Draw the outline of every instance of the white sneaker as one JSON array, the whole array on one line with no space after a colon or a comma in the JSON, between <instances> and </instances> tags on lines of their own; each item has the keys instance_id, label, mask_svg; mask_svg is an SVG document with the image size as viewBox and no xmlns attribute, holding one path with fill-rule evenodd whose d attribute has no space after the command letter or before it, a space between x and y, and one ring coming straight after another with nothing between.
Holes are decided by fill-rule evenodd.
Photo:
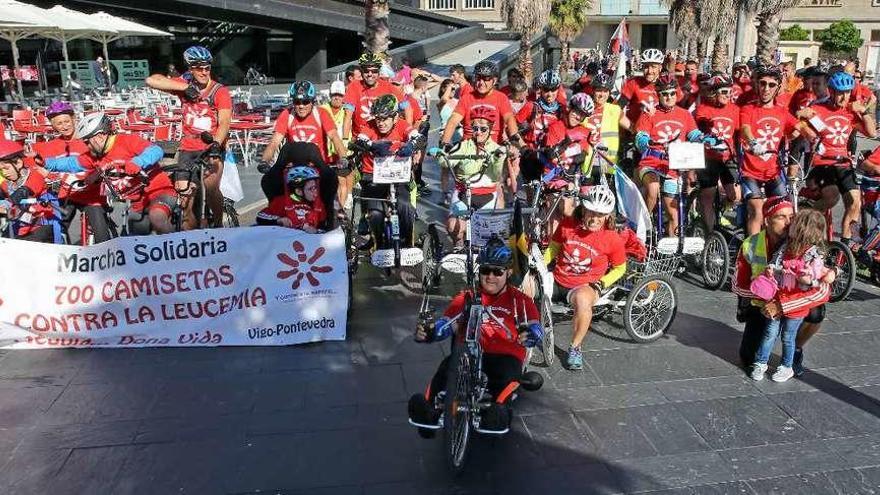
<instances>
[{"instance_id":1,"label":"white sneaker","mask_svg":"<svg viewBox=\"0 0 880 495\"><path fill-rule=\"evenodd\" d=\"M784 382L788 380L794 376L794 372L792 368L784 366L779 366L770 378L775 382Z\"/></svg>"},{"instance_id":2,"label":"white sneaker","mask_svg":"<svg viewBox=\"0 0 880 495\"><path fill-rule=\"evenodd\" d=\"M764 376L769 366L765 363L754 363L752 369L750 373L750 378L756 381L760 381L764 379Z\"/></svg>"}]
</instances>

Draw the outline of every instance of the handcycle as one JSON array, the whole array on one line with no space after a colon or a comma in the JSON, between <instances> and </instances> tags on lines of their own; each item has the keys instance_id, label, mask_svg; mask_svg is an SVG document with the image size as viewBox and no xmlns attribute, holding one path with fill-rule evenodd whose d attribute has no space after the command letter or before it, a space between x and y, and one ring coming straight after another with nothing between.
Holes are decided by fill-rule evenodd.
<instances>
[{"instance_id":1,"label":"handcycle","mask_svg":"<svg viewBox=\"0 0 880 495\"><path fill-rule=\"evenodd\" d=\"M16 239L14 224L19 223L40 226L54 225L42 218L34 219L30 209L34 206L40 206L53 209L57 215L60 214L60 209L57 204L57 200L53 198L28 198L21 201L17 204L13 204L7 200L0 200L0 238ZM54 243L63 243L64 241L60 231L60 221L53 226L53 239Z\"/></svg>"},{"instance_id":2,"label":"handcycle","mask_svg":"<svg viewBox=\"0 0 880 495\"><path fill-rule=\"evenodd\" d=\"M191 206L202 228L213 224L212 211L208 208L204 182L204 170L208 165L209 160L218 158L222 159L222 155L210 147L201 153L190 167L183 167L177 164L165 170L173 177L178 173L186 174L186 186L178 187L178 181L173 179L174 186L177 193L177 203L172 213L174 229L177 233L183 231L184 210L183 205L183 198L187 196L193 196L193 192L190 191L194 177L198 177L199 187L191 201L197 202ZM239 216L232 200L224 197L222 201L222 226L225 228L240 227ZM203 133L200 139L207 144L213 143L213 137L208 133Z\"/></svg>"},{"instance_id":3,"label":"handcycle","mask_svg":"<svg viewBox=\"0 0 880 495\"><path fill-rule=\"evenodd\" d=\"M435 430L443 430L443 447L448 467L453 474L460 474L465 465L472 432L500 436L509 432L509 428L500 431L481 429L482 412L492 404L492 397L488 389L488 376L482 371L483 351L481 344L481 328L486 320L499 320L490 310L482 305L478 286L474 272L473 254L469 249L465 254L465 275L470 292L466 294L464 308L461 314L446 324L453 325L461 319L466 318L460 331L454 332L451 344L451 355L447 369L446 390L438 392L435 398L435 405L443 407L438 423L434 425L416 423L410 418L408 423L418 428L421 435L427 437ZM525 366L518 382L525 391L537 391L543 384L543 377L538 373L526 370ZM433 313L426 295L419 313L420 323L427 328L433 328ZM515 315L518 329L525 320L525 309L522 315ZM517 398L515 393L509 400L511 404Z\"/></svg>"}]
</instances>

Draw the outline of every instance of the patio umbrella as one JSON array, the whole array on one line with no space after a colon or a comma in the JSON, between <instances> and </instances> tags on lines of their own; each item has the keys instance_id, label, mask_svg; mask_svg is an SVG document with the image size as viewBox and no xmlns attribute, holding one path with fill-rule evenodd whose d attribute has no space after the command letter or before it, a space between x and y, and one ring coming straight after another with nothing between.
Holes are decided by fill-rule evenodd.
<instances>
[{"instance_id":1,"label":"patio umbrella","mask_svg":"<svg viewBox=\"0 0 880 495\"><path fill-rule=\"evenodd\" d=\"M98 20L87 14L66 8L60 5L56 5L46 11L52 16L53 21L58 25L59 29L44 31L42 34L49 38L54 39L62 43L62 50L65 63L69 61L67 42L73 40L81 38L91 38L99 36L118 36L118 32L104 25Z\"/></svg>"},{"instance_id":2,"label":"patio umbrella","mask_svg":"<svg viewBox=\"0 0 880 495\"><path fill-rule=\"evenodd\" d=\"M144 37L149 36L162 36L173 37L172 34L124 19L100 11L89 16L103 26L115 32L115 34L105 33L100 33L90 36L91 38L101 42L103 46L104 57L109 66L109 57L107 47L108 43L119 39L128 36Z\"/></svg>"},{"instance_id":3,"label":"patio umbrella","mask_svg":"<svg viewBox=\"0 0 880 495\"><path fill-rule=\"evenodd\" d=\"M13 70L19 66L19 53L17 45L17 41L49 30L53 30L58 28L50 19L43 9L12 0L0 0L0 38L7 40L11 43L13 59ZM19 95L23 95L22 82L16 78Z\"/></svg>"}]
</instances>

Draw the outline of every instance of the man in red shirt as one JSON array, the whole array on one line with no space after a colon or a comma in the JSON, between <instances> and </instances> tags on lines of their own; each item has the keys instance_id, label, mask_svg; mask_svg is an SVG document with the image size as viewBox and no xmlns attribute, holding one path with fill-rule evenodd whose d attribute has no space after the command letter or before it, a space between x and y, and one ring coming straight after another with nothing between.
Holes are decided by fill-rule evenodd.
<instances>
[{"instance_id":1,"label":"man in red shirt","mask_svg":"<svg viewBox=\"0 0 880 495\"><path fill-rule=\"evenodd\" d=\"M449 69L450 77L457 88L456 94L458 99L459 99L466 94L473 92L473 87L467 79L464 66L460 64L454 64Z\"/></svg>"},{"instance_id":2,"label":"man in red shirt","mask_svg":"<svg viewBox=\"0 0 880 495\"><path fill-rule=\"evenodd\" d=\"M199 174L188 171L200 165L199 161L205 152L211 147L204 173L204 187L206 203L211 212L211 227L222 226L223 212L222 207L223 197L219 187L223 169L223 150L227 139L232 118L232 101L228 88L211 78L212 55L205 47L193 46L184 51L184 58L189 70L182 77L171 79L162 74L154 74L147 78L146 83L151 88L170 93L180 98L183 110L182 131L183 135L179 148L177 168L182 170L175 173L175 188L186 192L181 197L184 214L184 229L189 230L196 228L198 224L193 210L195 193L198 188Z\"/></svg>"},{"instance_id":3,"label":"man in red shirt","mask_svg":"<svg viewBox=\"0 0 880 495\"><path fill-rule=\"evenodd\" d=\"M708 83L710 98L701 102L695 111L695 119L698 129L705 134L714 136L718 145L706 149L706 167L697 174L701 191L700 200L703 219L709 232L714 229L715 216L715 197L719 180L724 188L728 202L735 205L739 200L739 192L736 186L736 142L735 137L740 127L740 109L731 102L732 79L727 74L720 74L711 78Z\"/></svg>"},{"instance_id":4,"label":"man in red shirt","mask_svg":"<svg viewBox=\"0 0 880 495\"><path fill-rule=\"evenodd\" d=\"M745 93L751 91L751 80L748 67L745 63L737 62L732 66L732 76L734 84L732 85L731 100L739 105L739 98Z\"/></svg>"},{"instance_id":5,"label":"man in red shirt","mask_svg":"<svg viewBox=\"0 0 880 495\"><path fill-rule=\"evenodd\" d=\"M779 92L782 79L781 71L775 66L758 66L755 71L755 77L758 99L742 107L740 115L740 138L743 151L740 173L743 198L747 201L748 217L746 230L748 235L756 234L760 230L762 223L762 207L766 198L787 195L782 177L784 164L780 162L779 152L784 146L787 140L796 138L804 127L783 107L776 104L776 98ZM794 173L790 169L789 176Z\"/></svg>"},{"instance_id":6,"label":"man in red shirt","mask_svg":"<svg viewBox=\"0 0 880 495\"><path fill-rule=\"evenodd\" d=\"M645 111L651 111L658 104L658 96L654 84L660 76L663 62L665 57L661 51L653 48L645 50L642 54L642 62L643 76L636 76L627 80L622 87L618 103L622 108L626 106L626 116L632 123L636 123Z\"/></svg>"},{"instance_id":7,"label":"man in red shirt","mask_svg":"<svg viewBox=\"0 0 880 495\"><path fill-rule=\"evenodd\" d=\"M828 84L830 97L802 111L801 116L807 121L818 136L820 141L813 155L808 181L822 189L822 199L816 204L816 208L822 211L832 208L842 195L846 209L841 226L841 240L847 244L852 236L852 223L860 221L861 205L861 194L854 171L851 165L848 146L852 135L857 131L870 138L876 137L876 124L870 111L862 102L850 100L855 84L853 76L842 70L829 75Z\"/></svg>"},{"instance_id":8,"label":"man in red shirt","mask_svg":"<svg viewBox=\"0 0 880 495\"><path fill-rule=\"evenodd\" d=\"M448 120L440 141L441 148L450 143L453 135L459 123L463 126L463 139L471 139L470 118L470 111L472 107L480 105L494 107L499 119L493 123L493 131L492 138L497 144L502 142L502 135L505 131L510 138L520 140L516 122L509 99L499 91L495 90L498 74L496 65L487 61L483 61L475 65L474 70L475 87L473 91L462 95L452 115Z\"/></svg>"},{"instance_id":9,"label":"man in red shirt","mask_svg":"<svg viewBox=\"0 0 880 495\"><path fill-rule=\"evenodd\" d=\"M693 60L689 60L685 63L683 76L677 78L679 87L683 94L678 104L684 108L689 109L695 102L700 89L697 79L699 71L699 65L697 61Z\"/></svg>"},{"instance_id":10,"label":"man in red shirt","mask_svg":"<svg viewBox=\"0 0 880 495\"><path fill-rule=\"evenodd\" d=\"M358 59L363 79L359 81L353 81L346 87L345 102L345 117L343 125L343 136L355 136L363 132L371 118L370 111L373 102L382 95L389 94L394 95L398 102L404 101L404 95L402 91L387 80L378 76L384 60L378 55L371 52L366 52ZM408 105L404 105L404 116L407 123L412 124L412 110Z\"/></svg>"},{"instance_id":11,"label":"man in red shirt","mask_svg":"<svg viewBox=\"0 0 880 495\"><path fill-rule=\"evenodd\" d=\"M335 149L345 149L332 117L326 109L315 105L316 91L315 86L309 81L299 81L293 83L288 92L291 99L291 106L283 110L276 121L273 136L262 156L263 162L268 162L276 153L282 141L312 143L318 148L325 163L331 163L327 148L328 138L332 143Z\"/></svg>"},{"instance_id":12,"label":"man in red shirt","mask_svg":"<svg viewBox=\"0 0 880 495\"><path fill-rule=\"evenodd\" d=\"M513 67L508 70L507 75L507 85L503 86L499 90L507 96L510 97L513 91L513 84L517 81L525 81L525 77L519 69L515 67Z\"/></svg>"}]
</instances>

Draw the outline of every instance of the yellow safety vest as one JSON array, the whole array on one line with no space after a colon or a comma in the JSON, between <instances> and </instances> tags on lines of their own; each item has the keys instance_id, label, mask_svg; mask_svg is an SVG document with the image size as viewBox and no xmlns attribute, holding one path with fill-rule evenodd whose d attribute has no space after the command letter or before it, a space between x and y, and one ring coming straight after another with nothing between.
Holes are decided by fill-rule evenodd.
<instances>
[{"instance_id":1,"label":"yellow safety vest","mask_svg":"<svg viewBox=\"0 0 880 495\"><path fill-rule=\"evenodd\" d=\"M616 165L618 160L618 154L620 138L619 133L620 132L619 123L622 111L618 105L608 102L603 107L603 116L600 130L600 142L609 149L606 154L610 160L612 165ZM590 173L593 156L592 150L584 161L584 173ZM614 168L609 166L608 173L614 173ZM584 124L588 122L589 119L585 119Z\"/></svg>"},{"instance_id":2,"label":"yellow safety vest","mask_svg":"<svg viewBox=\"0 0 880 495\"><path fill-rule=\"evenodd\" d=\"M751 272L751 279L753 279L765 271L769 262L767 250L766 232L762 229L760 232L747 238L743 243L741 247L742 253L744 258L749 264ZM763 306L764 302L756 299L752 299L752 305L759 306Z\"/></svg>"},{"instance_id":3,"label":"yellow safety vest","mask_svg":"<svg viewBox=\"0 0 880 495\"><path fill-rule=\"evenodd\" d=\"M346 136L342 135L345 112L343 108L340 108L335 114L333 109L328 103L320 106L328 111L337 129L337 133L343 141L346 141ZM331 156L335 154L335 147L328 137L326 142L328 156Z\"/></svg>"}]
</instances>

